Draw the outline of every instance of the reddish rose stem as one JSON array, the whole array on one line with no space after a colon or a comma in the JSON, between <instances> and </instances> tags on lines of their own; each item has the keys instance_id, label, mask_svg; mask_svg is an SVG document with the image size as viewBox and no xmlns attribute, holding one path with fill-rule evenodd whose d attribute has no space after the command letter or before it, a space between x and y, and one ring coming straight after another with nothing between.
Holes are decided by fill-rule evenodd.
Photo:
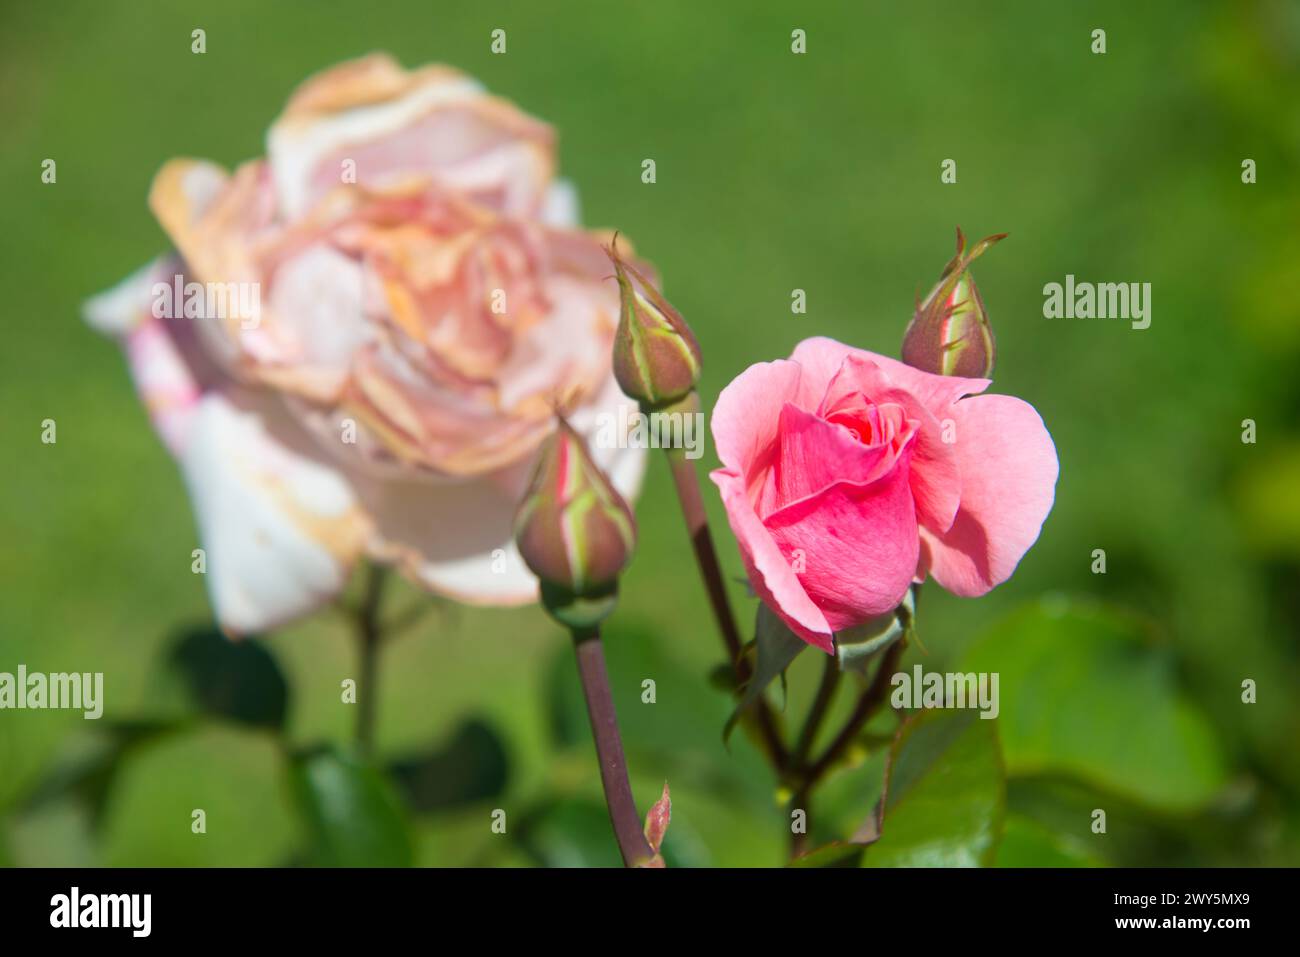
<instances>
[{"instance_id":1,"label":"reddish rose stem","mask_svg":"<svg viewBox=\"0 0 1300 957\"><path fill-rule=\"evenodd\" d=\"M885 699L905 642L900 638L886 650L868 687L862 695L845 725L820 758L807 770L805 790L811 789L844 753Z\"/></svg>"},{"instance_id":2,"label":"reddish rose stem","mask_svg":"<svg viewBox=\"0 0 1300 957\"><path fill-rule=\"evenodd\" d=\"M749 668L742 654L742 642L732 612L712 540L693 462L685 457L685 449L671 448L666 450L681 507L713 612L739 685L749 679ZM767 701L760 697L753 707L759 731L770 760L779 775L786 770L788 756Z\"/></svg>"},{"instance_id":3,"label":"reddish rose stem","mask_svg":"<svg viewBox=\"0 0 1300 957\"><path fill-rule=\"evenodd\" d=\"M842 673L836 655L827 655L824 664L824 671L813 703L807 715L803 729L791 759L792 768L798 769L803 767L814 744L819 730L832 701Z\"/></svg>"},{"instance_id":4,"label":"reddish rose stem","mask_svg":"<svg viewBox=\"0 0 1300 957\"><path fill-rule=\"evenodd\" d=\"M787 806L791 810L804 810L807 825L811 827L812 812L810 807L813 789L842 756L870 718L884 701L904 645L904 640L900 638L885 651L869 685L860 697L847 722L819 759L810 766L796 767L793 772L801 777L801 782ZM792 861L806 851L809 839L809 833L798 834L792 832L790 853Z\"/></svg>"},{"instance_id":5,"label":"reddish rose stem","mask_svg":"<svg viewBox=\"0 0 1300 957\"><path fill-rule=\"evenodd\" d=\"M644 866L656 856L646 840L631 788L603 653L603 649L598 630L593 629L586 633L573 632L578 669L594 737L601 778L611 822L624 864L629 867Z\"/></svg>"}]
</instances>

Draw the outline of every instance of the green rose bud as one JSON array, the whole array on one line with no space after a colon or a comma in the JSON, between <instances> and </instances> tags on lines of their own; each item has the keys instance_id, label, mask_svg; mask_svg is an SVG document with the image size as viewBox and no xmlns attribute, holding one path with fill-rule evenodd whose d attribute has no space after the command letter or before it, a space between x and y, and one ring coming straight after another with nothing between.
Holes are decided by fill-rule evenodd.
<instances>
[{"instance_id":1,"label":"green rose bud","mask_svg":"<svg viewBox=\"0 0 1300 957\"><path fill-rule=\"evenodd\" d=\"M620 289L621 311L613 349L613 372L623 392L646 407L654 408L675 402L689 395L696 388L701 368L701 353L694 335L680 315L635 267L620 258L616 243L607 248Z\"/></svg>"},{"instance_id":2,"label":"green rose bud","mask_svg":"<svg viewBox=\"0 0 1300 957\"><path fill-rule=\"evenodd\" d=\"M514 520L515 541L526 564L541 580L543 604L552 615L565 624L577 628L592 626L612 612L619 576L629 559L636 539L635 521L627 504L591 459L580 436L560 417L556 430L544 445L534 473Z\"/></svg>"},{"instance_id":3,"label":"green rose bud","mask_svg":"<svg viewBox=\"0 0 1300 957\"><path fill-rule=\"evenodd\" d=\"M983 253L1008 234L998 234L982 239L967 252L965 236L957 229L957 253L945 267L938 283L923 302L918 305L905 333L902 346L902 359L909 365L930 373L978 378L990 376L995 358L994 339L986 310L968 266Z\"/></svg>"}]
</instances>

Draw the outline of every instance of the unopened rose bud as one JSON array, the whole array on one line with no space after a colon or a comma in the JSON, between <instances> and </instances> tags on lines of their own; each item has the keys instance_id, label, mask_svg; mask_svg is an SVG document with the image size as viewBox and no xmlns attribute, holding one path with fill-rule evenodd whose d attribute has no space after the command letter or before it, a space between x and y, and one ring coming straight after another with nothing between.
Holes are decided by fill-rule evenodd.
<instances>
[{"instance_id":1,"label":"unopened rose bud","mask_svg":"<svg viewBox=\"0 0 1300 957\"><path fill-rule=\"evenodd\" d=\"M527 491L516 514L514 526L516 542L526 564L541 581L543 604L554 617L572 627L590 627L612 611L618 577L630 558L636 535L635 521L627 504L591 459L580 436L561 418L553 435L547 440Z\"/></svg>"},{"instance_id":2,"label":"unopened rose bud","mask_svg":"<svg viewBox=\"0 0 1300 957\"><path fill-rule=\"evenodd\" d=\"M957 231L957 253L945 267L938 283L923 302L919 304L904 336L902 347L902 360L915 368L935 374L982 378L991 375L995 358L994 338L985 308L969 268L970 264L989 248L1008 234L998 234L982 239L967 251L965 238L959 227Z\"/></svg>"},{"instance_id":3,"label":"unopened rose bud","mask_svg":"<svg viewBox=\"0 0 1300 957\"><path fill-rule=\"evenodd\" d=\"M620 290L621 312L613 349L613 371L622 391L646 407L658 407L674 403L690 394L696 388L701 368L701 353L694 335L681 316L634 266L622 260L615 244L606 249L613 263Z\"/></svg>"}]
</instances>

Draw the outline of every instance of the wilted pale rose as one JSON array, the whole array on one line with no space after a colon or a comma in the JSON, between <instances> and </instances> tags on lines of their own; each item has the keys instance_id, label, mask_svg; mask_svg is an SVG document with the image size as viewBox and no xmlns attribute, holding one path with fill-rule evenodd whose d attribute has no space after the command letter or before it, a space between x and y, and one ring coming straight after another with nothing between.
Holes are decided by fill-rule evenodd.
<instances>
[{"instance_id":1,"label":"wilted pale rose","mask_svg":"<svg viewBox=\"0 0 1300 957\"><path fill-rule=\"evenodd\" d=\"M434 66L408 72L378 54L328 70L301 85L270 129L267 156L229 172L204 161L172 160L157 174L149 204L176 246L176 254L153 264L86 306L90 323L122 340L139 392L188 484L206 557L208 586L220 622L230 634L269 628L311 611L336 593L360 556L393 563L426 588L468 602L502 604L534 600L537 586L511 542L511 519L538 450L561 407L577 430L594 434L600 414L627 405L611 375L611 345L619 298L602 246L610 237L578 230L573 192L555 180L552 130L450 68ZM642 449L592 449L625 497L635 494L645 459Z\"/></svg>"},{"instance_id":2,"label":"wilted pale rose","mask_svg":"<svg viewBox=\"0 0 1300 957\"><path fill-rule=\"evenodd\" d=\"M801 341L789 359L753 365L722 390L713 412L712 429L723 468L713 471L751 582L766 603L802 638L830 653L835 636L896 608L912 583L930 576L955 595L978 596L1006 580L1036 539L1053 503L1058 464L1054 443L1035 409L1017 397L985 394L989 379L936 375L823 337Z\"/></svg>"}]
</instances>

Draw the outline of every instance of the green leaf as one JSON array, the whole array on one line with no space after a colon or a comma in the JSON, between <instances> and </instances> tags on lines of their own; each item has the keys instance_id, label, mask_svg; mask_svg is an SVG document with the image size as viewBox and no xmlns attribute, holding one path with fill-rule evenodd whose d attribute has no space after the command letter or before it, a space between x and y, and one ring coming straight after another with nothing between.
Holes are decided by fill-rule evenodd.
<instances>
[{"instance_id":1,"label":"green leaf","mask_svg":"<svg viewBox=\"0 0 1300 957\"><path fill-rule=\"evenodd\" d=\"M389 773L401 790L409 807L422 812L451 808L495 797L504 791L508 773L508 760L504 744L495 730L482 719L470 719L460 726L446 745L429 753L400 760L390 765Z\"/></svg>"},{"instance_id":2,"label":"green leaf","mask_svg":"<svg viewBox=\"0 0 1300 957\"><path fill-rule=\"evenodd\" d=\"M754 672L736 708L724 726L723 739L727 740L745 710L754 704L773 680L782 675L798 655L810 645L797 635L762 601L757 607L755 630L756 662Z\"/></svg>"},{"instance_id":3,"label":"green leaf","mask_svg":"<svg viewBox=\"0 0 1300 957\"><path fill-rule=\"evenodd\" d=\"M1016 775L1064 773L1149 806L1177 811L1194 810L1212 799L1228 781L1222 750L1209 722L1178 689L1172 656L1157 646L1140 620L1103 607L1048 599L1021 608L998 625L969 651L962 670L999 673L1001 739L1009 773Z\"/></svg>"},{"instance_id":4,"label":"green leaf","mask_svg":"<svg viewBox=\"0 0 1300 957\"><path fill-rule=\"evenodd\" d=\"M42 804L13 817L10 833L10 862L3 862L4 848L0 846L0 866L38 866L44 868L86 868L98 866L97 843L93 824L87 805L73 796ZM5 836L0 832L0 844ZM0 821L1 832L4 824Z\"/></svg>"},{"instance_id":5,"label":"green leaf","mask_svg":"<svg viewBox=\"0 0 1300 957\"><path fill-rule=\"evenodd\" d=\"M126 754L114 777L103 817L102 863L108 866L205 866L238 867L279 865L298 841L297 823L285 780L281 749L272 735L262 730L210 725L151 739ZM203 811L204 833L194 833L195 810Z\"/></svg>"},{"instance_id":6,"label":"green leaf","mask_svg":"<svg viewBox=\"0 0 1300 957\"><path fill-rule=\"evenodd\" d=\"M1212 835L1232 828L1232 815L1221 813L1171 817L1124 797L1103 793L1073 777L1061 775L1008 778L1008 813L1031 821L1077 853L1117 867L1142 866L1155 859L1176 866L1196 863L1197 854L1187 852L1196 845L1203 851L1215 839ZM1096 832L1094 813L1099 808L1106 812L1106 832ZM1249 814L1258 825L1259 814Z\"/></svg>"},{"instance_id":7,"label":"green leaf","mask_svg":"<svg viewBox=\"0 0 1300 957\"><path fill-rule=\"evenodd\" d=\"M288 685L276 661L256 638L246 636L236 641L209 627L199 627L183 632L175 641L168 657L168 668L180 677L197 709L202 712L246 724L275 728L283 727L287 709Z\"/></svg>"},{"instance_id":8,"label":"green leaf","mask_svg":"<svg viewBox=\"0 0 1300 957\"><path fill-rule=\"evenodd\" d=\"M853 868L858 866L864 851L864 845L841 842L832 842L804 854L792 861L788 866L794 868Z\"/></svg>"},{"instance_id":9,"label":"green leaf","mask_svg":"<svg viewBox=\"0 0 1300 957\"><path fill-rule=\"evenodd\" d=\"M845 758L834 767L818 785L815 795L815 814L811 822L811 839L819 841L842 838L860 845L870 842L870 824L875 824L877 802L883 788L890 748L896 736L895 727L884 741L869 747L865 743L865 736L859 738L857 743L848 749Z\"/></svg>"},{"instance_id":10,"label":"green leaf","mask_svg":"<svg viewBox=\"0 0 1300 957\"><path fill-rule=\"evenodd\" d=\"M756 700L773 680L782 675L798 655L810 647L807 642L794 633L765 603L761 602L757 606L755 626L755 642L756 660L754 673L746 687L739 706L742 710Z\"/></svg>"},{"instance_id":11,"label":"green leaf","mask_svg":"<svg viewBox=\"0 0 1300 957\"><path fill-rule=\"evenodd\" d=\"M1295 496L1295 489L1300 486L1300 441L1280 437L1269 452L1251 458L1235 483L1234 493L1247 539L1264 551L1288 557L1293 561L1300 559L1300 496Z\"/></svg>"},{"instance_id":12,"label":"green leaf","mask_svg":"<svg viewBox=\"0 0 1300 957\"><path fill-rule=\"evenodd\" d=\"M590 867L613 868L620 867L622 862L606 808L598 802L580 798L566 798L550 802L527 817L520 827L520 842L526 851L539 865L549 867Z\"/></svg>"},{"instance_id":13,"label":"green leaf","mask_svg":"<svg viewBox=\"0 0 1300 957\"><path fill-rule=\"evenodd\" d=\"M295 760L294 773L295 790L311 830L313 840L309 853L310 862L326 866L360 867L364 866L409 867L413 857L412 841L403 809L393 789L375 769L331 747L304 755Z\"/></svg>"},{"instance_id":14,"label":"green leaf","mask_svg":"<svg viewBox=\"0 0 1300 957\"><path fill-rule=\"evenodd\" d=\"M990 866L1001 836L1006 794L995 721L984 719L974 710L933 710L921 712L906 719L891 749L886 779L886 802L880 839L867 850L864 866Z\"/></svg>"},{"instance_id":15,"label":"green leaf","mask_svg":"<svg viewBox=\"0 0 1300 957\"><path fill-rule=\"evenodd\" d=\"M76 800L85 805L93 823L99 824L117 772L130 751L179 728L168 723L147 720L130 723L104 723L89 734L78 737L54 760L46 774L32 791L26 803L30 808L66 800Z\"/></svg>"},{"instance_id":16,"label":"green leaf","mask_svg":"<svg viewBox=\"0 0 1300 957\"><path fill-rule=\"evenodd\" d=\"M1003 837L997 851L996 867L1100 867L1102 863L1064 836L1057 834L1030 818L1012 813L1006 819Z\"/></svg>"},{"instance_id":17,"label":"green leaf","mask_svg":"<svg viewBox=\"0 0 1300 957\"><path fill-rule=\"evenodd\" d=\"M735 669L730 663L720 662L708 671L707 678L708 685L716 690L732 695L738 690L738 684Z\"/></svg>"}]
</instances>

